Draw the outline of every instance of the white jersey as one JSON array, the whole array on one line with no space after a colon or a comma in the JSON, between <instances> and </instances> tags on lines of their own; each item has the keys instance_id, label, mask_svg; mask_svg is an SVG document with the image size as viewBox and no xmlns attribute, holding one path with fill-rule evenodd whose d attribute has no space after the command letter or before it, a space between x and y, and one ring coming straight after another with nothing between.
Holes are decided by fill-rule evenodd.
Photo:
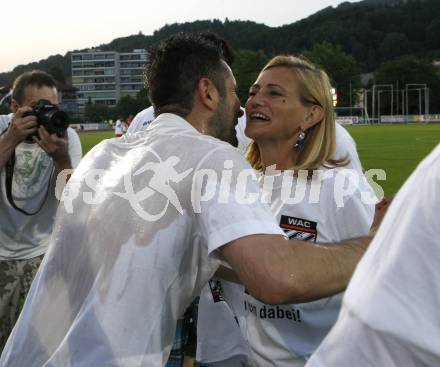
<instances>
[{"instance_id":1,"label":"white jersey","mask_svg":"<svg viewBox=\"0 0 440 367\"><path fill-rule=\"evenodd\" d=\"M384 219L376 236L358 266L346 291L340 316L336 324L307 365L309 367L364 367L375 366L398 367L425 367L440 366L439 320L440 298L440 242L438 232L439 225L440 189L440 144L417 168L395 197Z\"/></svg>"},{"instance_id":2,"label":"white jersey","mask_svg":"<svg viewBox=\"0 0 440 367\"><path fill-rule=\"evenodd\" d=\"M213 279L210 283L219 282L224 292L223 296L228 298L228 304L226 301L213 298L209 283L201 290L198 312L197 331L198 336L197 341L196 360L205 363L210 363L222 361L226 358L240 356L246 359L248 355L248 346L244 336L245 332L239 329L244 327L244 311L243 307L233 307L237 293L242 295L243 287L229 282ZM127 132L133 134L147 129L150 124L154 119L154 108L151 106L138 113L133 120ZM244 135L244 130L246 126L246 116L239 117L236 127L236 133L239 144L237 148L243 155L251 140ZM219 346L217 336L228 335ZM242 306L242 301L238 306ZM220 324L217 320L222 320ZM212 317L214 313L216 316Z\"/></svg>"},{"instance_id":3,"label":"white jersey","mask_svg":"<svg viewBox=\"0 0 440 367\"><path fill-rule=\"evenodd\" d=\"M151 106L136 114L136 115L132 121L127 131L127 133L134 133L145 130L151 122L155 119L154 112L154 108Z\"/></svg>"},{"instance_id":4,"label":"white jersey","mask_svg":"<svg viewBox=\"0 0 440 367\"><path fill-rule=\"evenodd\" d=\"M54 167L53 162L49 155L40 148L37 144L22 142L15 149L15 160L12 183L12 197L15 205L29 213L39 212L34 216L26 216L11 206L7 198L6 187L6 167L0 170L0 260L29 259L45 253L47 248L55 218L55 214L58 206L58 201L55 196L55 185L56 179L53 175ZM77 132L68 127L69 150L72 166L76 168L82 156L81 145ZM0 134L6 130L12 118L12 114L0 116Z\"/></svg>"},{"instance_id":5,"label":"white jersey","mask_svg":"<svg viewBox=\"0 0 440 367\"><path fill-rule=\"evenodd\" d=\"M21 316L4 350L0 363L1 367L92 366L156 367L165 365L171 349L177 320L213 274L220 263L217 250L225 244L244 236L260 233L281 234L267 206L258 201L253 204L239 205L236 182L240 172L252 172L246 161L228 144L201 134L185 120L173 114L162 114L142 133L105 141L91 150L81 163L66 186L58 214L51 245L31 288ZM231 172L230 189L218 185L226 167ZM249 190L258 191L258 183L248 178Z\"/></svg>"},{"instance_id":6,"label":"white jersey","mask_svg":"<svg viewBox=\"0 0 440 367\"><path fill-rule=\"evenodd\" d=\"M362 164L361 163L358 155L355 141L345 128L339 124L335 122L336 147L336 151L334 157L336 159L342 159L348 157L350 162L344 167L346 168L355 169L359 174L363 174Z\"/></svg>"},{"instance_id":7,"label":"white jersey","mask_svg":"<svg viewBox=\"0 0 440 367\"><path fill-rule=\"evenodd\" d=\"M263 176L265 200L269 202L280 226L290 239L324 243L329 242L338 242L345 239L366 235L369 231L374 215L374 206L362 202L361 195L363 191L369 192L370 188L359 185L353 193L344 197L343 206L339 207L334 192L338 182L336 175L343 170L321 168L323 172L335 171L333 177L322 180L319 198L312 200L312 186L318 182L299 179L286 172L277 176ZM286 305L265 305L246 293L245 304L247 315L247 328L252 360L255 365L261 367L272 366L280 367L303 366L306 360L316 348L335 322L340 308L342 294L307 303ZM288 197L297 203L286 204ZM281 192L290 186L288 195ZM301 200L300 192L304 192L304 198Z\"/></svg>"},{"instance_id":8,"label":"white jersey","mask_svg":"<svg viewBox=\"0 0 440 367\"><path fill-rule=\"evenodd\" d=\"M115 121L115 125L114 132L115 130L115 135L119 135L119 136L124 134L124 130L123 123L120 119L117 119L116 123Z\"/></svg>"}]
</instances>

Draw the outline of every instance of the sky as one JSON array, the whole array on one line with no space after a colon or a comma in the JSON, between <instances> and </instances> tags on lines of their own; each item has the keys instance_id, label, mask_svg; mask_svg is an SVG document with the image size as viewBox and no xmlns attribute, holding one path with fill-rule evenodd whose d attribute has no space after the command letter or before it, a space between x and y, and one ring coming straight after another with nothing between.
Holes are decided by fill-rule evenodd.
<instances>
[{"instance_id":1,"label":"sky","mask_svg":"<svg viewBox=\"0 0 440 367\"><path fill-rule=\"evenodd\" d=\"M0 6L0 72L7 72L19 65L41 60L56 54L63 55L69 51L92 47L111 42L115 38L124 37L141 32L147 36L166 24L189 22L194 20L219 19L223 21L226 17L230 20L250 20L270 26L279 26L300 20L328 6L336 6L345 1L341 0L181 0L80 0L70 1L40 0L36 1L24 0L20 1L4 0ZM354 3L360 0L349 0Z\"/></svg>"}]
</instances>

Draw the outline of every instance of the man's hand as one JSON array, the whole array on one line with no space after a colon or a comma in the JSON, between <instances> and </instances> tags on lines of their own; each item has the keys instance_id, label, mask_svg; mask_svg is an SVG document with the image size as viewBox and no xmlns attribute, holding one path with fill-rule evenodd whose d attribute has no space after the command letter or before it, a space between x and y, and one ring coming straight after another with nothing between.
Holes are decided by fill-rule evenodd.
<instances>
[{"instance_id":1,"label":"man's hand","mask_svg":"<svg viewBox=\"0 0 440 367\"><path fill-rule=\"evenodd\" d=\"M72 166L69 153L68 146L68 141L67 132L66 130L63 137L58 137L55 133L50 135L44 126L40 126L38 130L39 139L35 137L33 138L45 152L50 156L51 156L54 162L55 174L56 178L60 172L66 169L68 170L72 169ZM69 180L70 176L69 174L66 179L66 183Z\"/></svg>"},{"instance_id":2,"label":"man's hand","mask_svg":"<svg viewBox=\"0 0 440 367\"><path fill-rule=\"evenodd\" d=\"M376 204L374 220L370 230L370 236L374 236L379 228L380 225L394 197L394 195L393 195L388 198L383 198L380 202Z\"/></svg>"},{"instance_id":3,"label":"man's hand","mask_svg":"<svg viewBox=\"0 0 440 367\"><path fill-rule=\"evenodd\" d=\"M34 134L37 130L37 122L35 116L27 116L23 117L23 113L31 111L31 107L23 107L18 109L14 115L10 124L4 135L0 139L0 169L4 167L12 155L15 150L16 146L26 139L29 135Z\"/></svg>"},{"instance_id":4,"label":"man's hand","mask_svg":"<svg viewBox=\"0 0 440 367\"><path fill-rule=\"evenodd\" d=\"M49 133L44 126L40 126L38 130L39 140L36 136L34 139L38 144L53 160L55 165L63 166L61 168L71 168L70 156L69 155L68 145L67 130L63 137L59 137L55 134L49 134Z\"/></svg>"},{"instance_id":5,"label":"man's hand","mask_svg":"<svg viewBox=\"0 0 440 367\"><path fill-rule=\"evenodd\" d=\"M33 111L30 107L20 107L16 112L13 117L7 132L5 134L5 139L15 146L25 140L29 135L34 134L37 130L37 121L34 115L22 117L25 112Z\"/></svg>"}]
</instances>

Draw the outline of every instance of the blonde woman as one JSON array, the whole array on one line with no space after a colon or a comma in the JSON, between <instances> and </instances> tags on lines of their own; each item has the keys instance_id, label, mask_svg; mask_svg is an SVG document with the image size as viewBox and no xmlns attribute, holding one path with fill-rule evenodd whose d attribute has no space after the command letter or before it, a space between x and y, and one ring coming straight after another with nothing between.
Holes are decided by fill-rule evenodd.
<instances>
[{"instance_id":1,"label":"blonde woman","mask_svg":"<svg viewBox=\"0 0 440 367\"><path fill-rule=\"evenodd\" d=\"M336 158L336 130L329 79L325 72L318 69L305 60L291 56L276 56L264 67L255 83L251 86L246 106L247 123L245 133L254 141L247 150L247 157L252 166L261 173L264 200L269 204L281 227L291 239L301 239L314 242L332 242L367 234L373 219L374 209L371 187L355 171L346 169L351 166L348 156ZM245 304L248 336L251 353L251 359L256 366L303 366L310 355L314 351L335 322L341 305L342 294L308 303L289 305L266 305L246 293Z\"/></svg>"}]
</instances>

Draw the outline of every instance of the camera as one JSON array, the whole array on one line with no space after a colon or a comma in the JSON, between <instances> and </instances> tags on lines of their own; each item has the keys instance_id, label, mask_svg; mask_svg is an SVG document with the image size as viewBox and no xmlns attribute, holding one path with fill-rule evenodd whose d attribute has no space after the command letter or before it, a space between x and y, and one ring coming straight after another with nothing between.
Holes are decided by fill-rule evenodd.
<instances>
[{"instance_id":1,"label":"camera","mask_svg":"<svg viewBox=\"0 0 440 367\"><path fill-rule=\"evenodd\" d=\"M32 107L32 111L27 112L23 114L23 117L28 116L36 116L37 120L37 126L44 126L50 135L55 133L58 137L64 136L64 134L69 125L69 118L66 112L62 111L58 107L47 100L41 99ZM32 135L26 139L32 140Z\"/></svg>"}]
</instances>

